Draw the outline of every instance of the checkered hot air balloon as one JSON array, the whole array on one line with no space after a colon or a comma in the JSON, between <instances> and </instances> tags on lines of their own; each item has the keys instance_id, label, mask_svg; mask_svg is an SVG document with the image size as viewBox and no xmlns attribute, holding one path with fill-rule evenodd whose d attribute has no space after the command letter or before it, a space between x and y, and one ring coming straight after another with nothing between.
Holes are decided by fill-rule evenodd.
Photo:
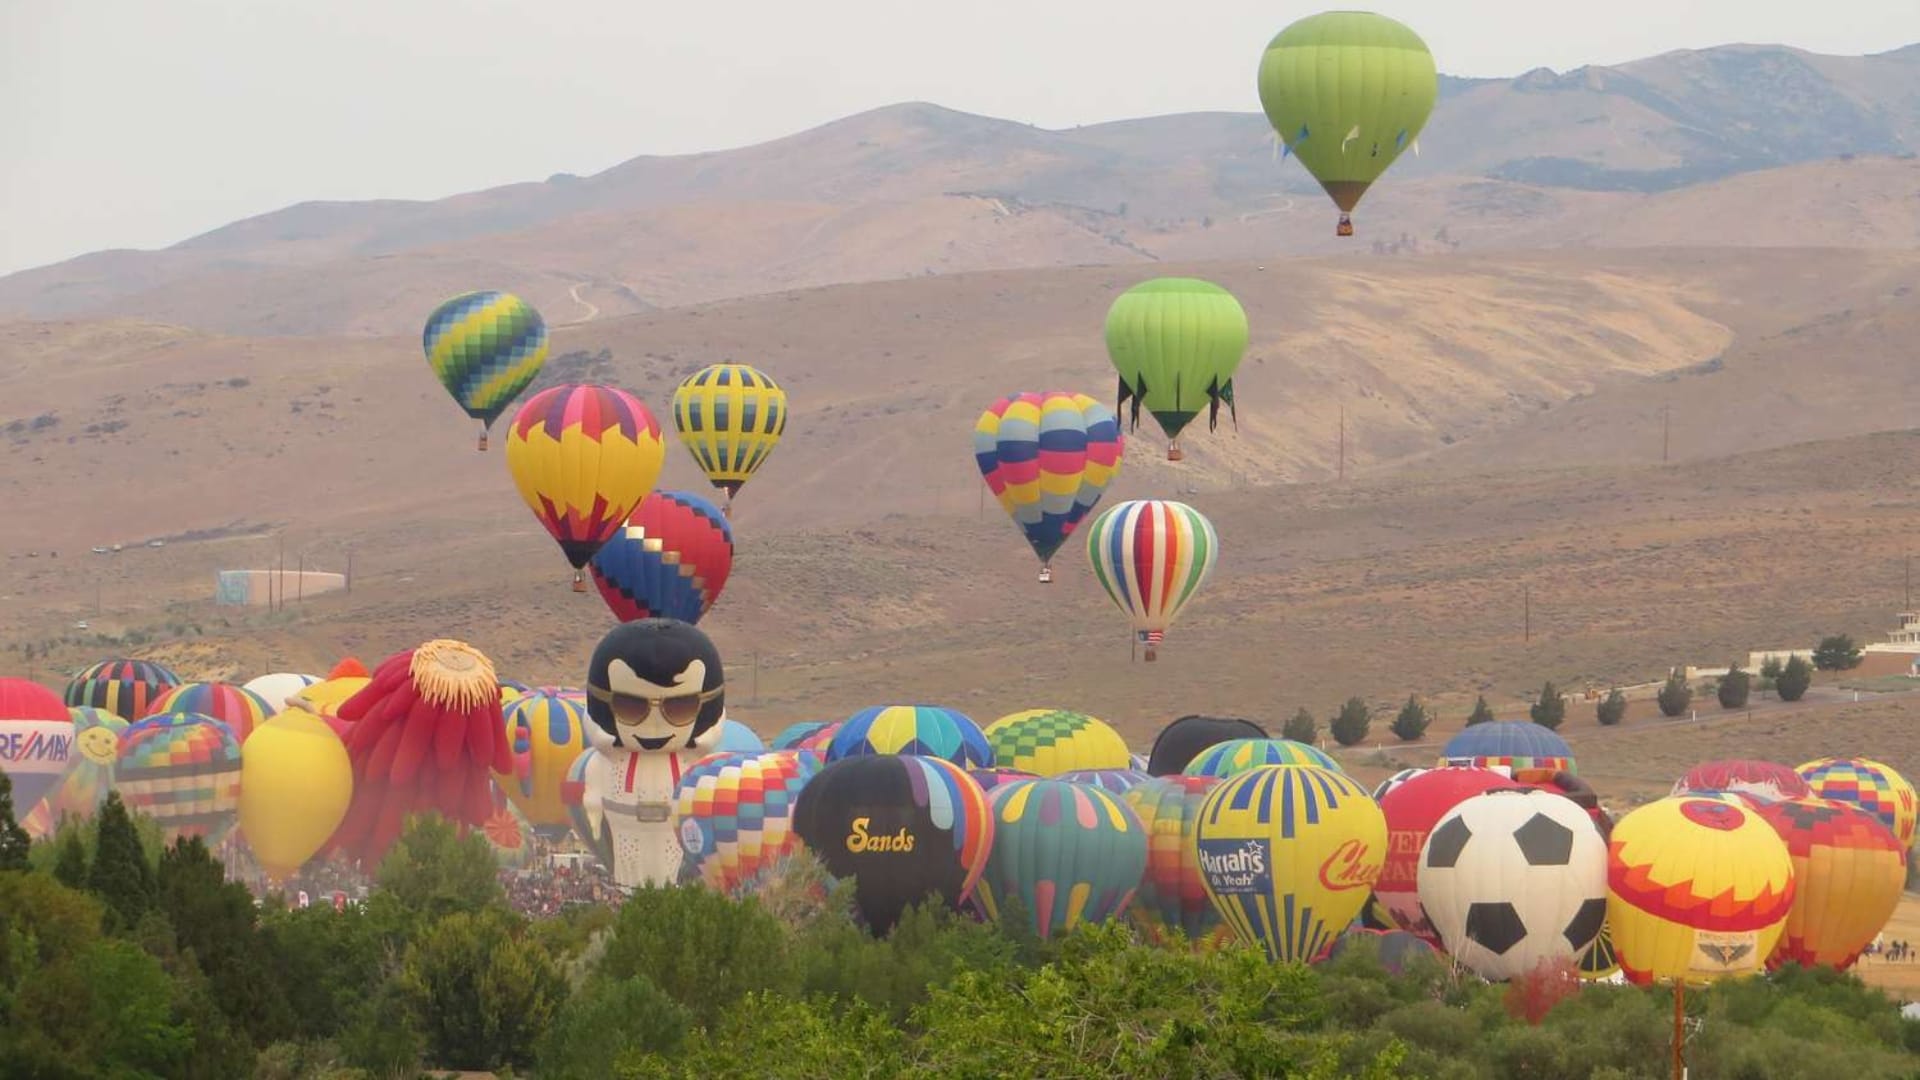
<instances>
[{"instance_id":1,"label":"checkered hot air balloon","mask_svg":"<svg viewBox=\"0 0 1920 1080\"><path fill-rule=\"evenodd\" d=\"M624 622L653 617L666 617L696 624L720 596L730 572L733 555L731 527L721 510L697 495L679 491L655 491L645 496L624 525L593 555L589 569L600 593L615 617Z\"/></svg>"},{"instance_id":2,"label":"checkered hot air balloon","mask_svg":"<svg viewBox=\"0 0 1920 1080\"><path fill-rule=\"evenodd\" d=\"M799 847L799 838L792 830L792 813L800 791L822 766L817 754L800 751L717 753L699 762L685 772L676 786L675 821L685 856L683 876L690 875L718 891L730 893Z\"/></svg>"},{"instance_id":3,"label":"checkered hot air balloon","mask_svg":"<svg viewBox=\"0 0 1920 1080\"><path fill-rule=\"evenodd\" d=\"M475 291L442 302L429 317L423 330L422 345L431 369L453 399L471 417L481 422L478 450L487 450L489 427L538 374L547 359L549 348L545 322L535 308L512 294L494 291Z\"/></svg>"},{"instance_id":4,"label":"checkered hot air balloon","mask_svg":"<svg viewBox=\"0 0 1920 1080\"><path fill-rule=\"evenodd\" d=\"M1756 810L1784 840L1794 867L1795 895L1781 939L1768 960L1770 970L1792 961L1806 967L1824 965L1846 971L1886 925L1899 903L1907 876L1908 852L1879 818L1857 806L1808 797L1766 803Z\"/></svg>"},{"instance_id":5,"label":"checkered hot air balloon","mask_svg":"<svg viewBox=\"0 0 1920 1080\"><path fill-rule=\"evenodd\" d=\"M1139 500L1120 503L1098 516L1088 531L1088 554L1097 578L1116 606L1129 616L1138 641L1145 646L1145 660L1153 661L1166 631L1210 576L1218 557L1219 543L1212 523L1192 507L1173 501Z\"/></svg>"},{"instance_id":6,"label":"checkered hot air balloon","mask_svg":"<svg viewBox=\"0 0 1920 1080\"><path fill-rule=\"evenodd\" d=\"M558 544L575 570L574 592L586 592L585 566L598 550L621 529L658 478L665 454L658 423L644 404L625 391L606 386L564 385L545 389L522 405L511 424L506 447L507 464L524 501Z\"/></svg>"},{"instance_id":7,"label":"checkered hot air balloon","mask_svg":"<svg viewBox=\"0 0 1920 1080\"><path fill-rule=\"evenodd\" d=\"M154 817L169 842L182 837L198 836L210 846L220 843L236 821L241 783L241 745L227 725L211 717L184 712L155 715L130 726L121 737L114 784L130 809Z\"/></svg>"},{"instance_id":8,"label":"checkered hot air balloon","mask_svg":"<svg viewBox=\"0 0 1920 1080\"><path fill-rule=\"evenodd\" d=\"M1083 713L1054 709L1034 709L1014 713L995 720L983 732L994 749L994 763L1046 777L1073 770L1124 769L1130 765L1130 754L1122 737L1103 721Z\"/></svg>"},{"instance_id":9,"label":"checkered hot air balloon","mask_svg":"<svg viewBox=\"0 0 1920 1080\"><path fill-rule=\"evenodd\" d=\"M987 487L1019 527L1042 564L1040 582L1051 582L1051 558L1096 505L1119 469L1125 444L1115 415L1088 395L1065 391L1050 391L1002 397L979 416L974 433L974 455Z\"/></svg>"},{"instance_id":10,"label":"checkered hot air balloon","mask_svg":"<svg viewBox=\"0 0 1920 1080\"><path fill-rule=\"evenodd\" d=\"M1796 771L1808 784L1814 796L1825 800L1852 804L1875 815L1892 830L1903 847L1912 847L1916 832L1916 822L1920 809L1914 787L1896 769L1876 760L1856 757L1820 759L1800 765Z\"/></svg>"},{"instance_id":11,"label":"checkered hot air balloon","mask_svg":"<svg viewBox=\"0 0 1920 1080\"><path fill-rule=\"evenodd\" d=\"M766 374L745 364L716 364L700 370L676 387L672 402L675 425L680 438L714 486L727 492L726 512L741 487L759 470L780 440L789 414L786 393Z\"/></svg>"}]
</instances>

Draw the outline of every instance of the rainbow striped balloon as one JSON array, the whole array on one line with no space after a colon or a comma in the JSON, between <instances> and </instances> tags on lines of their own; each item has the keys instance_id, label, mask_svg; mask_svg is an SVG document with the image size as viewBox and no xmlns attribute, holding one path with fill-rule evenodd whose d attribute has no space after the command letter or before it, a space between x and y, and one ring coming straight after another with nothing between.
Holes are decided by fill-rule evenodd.
<instances>
[{"instance_id":1,"label":"rainbow striped balloon","mask_svg":"<svg viewBox=\"0 0 1920 1080\"><path fill-rule=\"evenodd\" d=\"M730 752L711 755L688 769L676 785L675 823L684 853L684 870L717 891L731 893L796 849L801 841L792 831L792 812L801 788L821 769L820 759L809 751Z\"/></svg>"},{"instance_id":2,"label":"rainbow striped balloon","mask_svg":"<svg viewBox=\"0 0 1920 1080\"><path fill-rule=\"evenodd\" d=\"M574 591L585 592L584 565L599 549L620 530L658 478L665 457L659 424L644 404L627 392L607 386L565 385L548 388L527 401L516 414L507 437L506 460L522 499L563 550L575 570Z\"/></svg>"},{"instance_id":3,"label":"rainbow striped balloon","mask_svg":"<svg viewBox=\"0 0 1920 1080\"><path fill-rule=\"evenodd\" d=\"M1137 499L1119 504L1098 515L1088 533L1088 553L1096 576L1115 604L1129 616L1138 641L1145 645L1145 658L1151 662L1167 629L1210 576L1218 557L1219 543L1214 527L1206 517L1182 502Z\"/></svg>"},{"instance_id":4,"label":"rainbow striped balloon","mask_svg":"<svg viewBox=\"0 0 1920 1080\"><path fill-rule=\"evenodd\" d=\"M182 681L170 670L153 662L134 659L113 659L96 663L75 676L66 689L65 702L69 707L91 707L105 709L131 722L151 714L159 698Z\"/></svg>"},{"instance_id":5,"label":"rainbow striped balloon","mask_svg":"<svg viewBox=\"0 0 1920 1080\"><path fill-rule=\"evenodd\" d=\"M975 460L989 489L1020 529L1045 567L1056 552L1095 506L1118 471L1125 445L1115 415L1088 395L1066 391L1049 391L1002 397L979 416L974 433Z\"/></svg>"},{"instance_id":6,"label":"rainbow striped balloon","mask_svg":"<svg viewBox=\"0 0 1920 1080\"><path fill-rule=\"evenodd\" d=\"M761 467L784 433L788 415L787 395L767 374L744 364L716 364L700 370L676 387L672 402L675 424L680 438L714 486L727 492L728 506L740 488Z\"/></svg>"},{"instance_id":7,"label":"rainbow striped balloon","mask_svg":"<svg viewBox=\"0 0 1920 1080\"><path fill-rule=\"evenodd\" d=\"M1223 781L1215 777L1174 775L1150 779L1129 789L1122 797L1140 820L1149 837L1148 864L1136 896L1129 908L1129 917L1152 944L1166 944L1178 929L1195 950L1210 950L1232 941L1234 936L1207 895L1194 840L1200 809L1209 793Z\"/></svg>"},{"instance_id":8,"label":"rainbow striped balloon","mask_svg":"<svg viewBox=\"0 0 1920 1080\"><path fill-rule=\"evenodd\" d=\"M263 723L275 710L259 695L240 686L218 682L187 682L174 687L155 702L148 715L184 713L206 716L225 724L242 745L257 725Z\"/></svg>"},{"instance_id":9,"label":"rainbow striped balloon","mask_svg":"<svg viewBox=\"0 0 1920 1080\"><path fill-rule=\"evenodd\" d=\"M475 291L442 302L427 319L422 336L423 349L433 372L456 402L469 416L481 422L479 449L486 450L488 428L537 375L549 356L548 334L542 317L533 307L514 295L495 291Z\"/></svg>"}]
</instances>

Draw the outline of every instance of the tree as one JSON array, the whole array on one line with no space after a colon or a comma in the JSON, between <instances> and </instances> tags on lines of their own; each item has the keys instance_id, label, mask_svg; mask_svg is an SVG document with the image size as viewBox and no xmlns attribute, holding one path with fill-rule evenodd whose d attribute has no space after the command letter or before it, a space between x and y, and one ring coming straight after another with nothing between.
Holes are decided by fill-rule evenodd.
<instances>
[{"instance_id":1,"label":"tree","mask_svg":"<svg viewBox=\"0 0 1920 1080\"><path fill-rule=\"evenodd\" d=\"M1717 698L1724 709L1739 709L1745 707L1749 699L1751 676L1736 664L1730 667L1727 674L1720 679L1717 689Z\"/></svg>"},{"instance_id":2,"label":"tree","mask_svg":"<svg viewBox=\"0 0 1920 1080\"><path fill-rule=\"evenodd\" d=\"M243 885L226 881L223 868L198 837L182 839L163 853L156 880L160 909L171 922L179 948L193 953L205 977L212 1000L229 1021L260 1047L293 1034L293 1019L260 927L252 896Z\"/></svg>"},{"instance_id":3,"label":"tree","mask_svg":"<svg viewBox=\"0 0 1920 1080\"><path fill-rule=\"evenodd\" d=\"M28 854L31 847L31 839L16 820L13 805L11 779L4 770L0 770L0 871L24 871L29 869Z\"/></svg>"},{"instance_id":4,"label":"tree","mask_svg":"<svg viewBox=\"0 0 1920 1080\"><path fill-rule=\"evenodd\" d=\"M1776 681L1776 692L1782 701L1799 701L1810 686L1813 674L1813 667L1806 659L1796 653L1787 661Z\"/></svg>"},{"instance_id":5,"label":"tree","mask_svg":"<svg viewBox=\"0 0 1920 1080\"><path fill-rule=\"evenodd\" d=\"M1612 726L1622 723L1627 706L1627 702L1622 692L1616 687L1596 706L1596 718L1601 725Z\"/></svg>"},{"instance_id":6,"label":"tree","mask_svg":"<svg viewBox=\"0 0 1920 1080\"><path fill-rule=\"evenodd\" d=\"M1679 716L1687 712L1692 700L1692 688L1687 684L1683 671L1674 668L1658 694L1657 701L1663 715L1670 718Z\"/></svg>"},{"instance_id":7,"label":"tree","mask_svg":"<svg viewBox=\"0 0 1920 1080\"><path fill-rule=\"evenodd\" d=\"M57 851L53 874L56 880L70 888L83 891L87 888L90 869L85 846L78 829L68 828L60 831L55 842Z\"/></svg>"},{"instance_id":8,"label":"tree","mask_svg":"<svg viewBox=\"0 0 1920 1080\"><path fill-rule=\"evenodd\" d=\"M1308 744L1316 744L1318 739L1318 721L1307 708L1302 707L1282 726L1282 738Z\"/></svg>"},{"instance_id":9,"label":"tree","mask_svg":"<svg viewBox=\"0 0 1920 1080\"><path fill-rule=\"evenodd\" d=\"M503 1064L522 1066L532 1063L535 1046L566 997L566 983L558 967L516 915L492 908L476 912L456 912L425 925L407 950L397 985L427 1046L430 1060L441 1066L469 1070L494 1070Z\"/></svg>"},{"instance_id":10,"label":"tree","mask_svg":"<svg viewBox=\"0 0 1920 1080\"><path fill-rule=\"evenodd\" d=\"M377 884L409 911L439 916L457 911L474 912L505 899L498 877L497 863L485 836L473 831L462 837L454 825L436 814L412 816L379 867Z\"/></svg>"},{"instance_id":11,"label":"tree","mask_svg":"<svg viewBox=\"0 0 1920 1080\"><path fill-rule=\"evenodd\" d=\"M1566 708L1565 699L1554 683L1550 679L1544 685L1539 698L1530 708L1530 716L1533 722L1549 729L1556 729L1565 720Z\"/></svg>"},{"instance_id":12,"label":"tree","mask_svg":"<svg viewBox=\"0 0 1920 1080\"><path fill-rule=\"evenodd\" d=\"M1389 729L1402 741L1411 742L1420 738L1431 724L1431 717L1427 709L1418 702L1415 696L1410 695Z\"/></svg>"},{"instance_id":13,"label":"tree","mask_svg":"<svg viewBox=\"0 0 1920 1080\"><path fill-rule=\"evenodd\" d=\"M1342 746L1350 747L1358 744L1366 738L1371 725L1371 710L1364 700L1356 696L1348 699L1330 723L1330 731L1337 742Z\"/></svg>"},{"instance_id":14,"label":"tree","mask_svg":"<svg viewBox=\"0 0 1920 1080\"><path fill-rule=\"evenodd\" d=\"M111 790L102 806L98 820L98 839L95 857L88 878L88 888L104 902L118 928L130 931L156 903L157 891L154 869L149 865L133 822L118 792Z\"/></svg>"},{"instance_id":15,"label":"tree","mask_svg":"<svg viewBox=\"0 0 1920 1080\"><path fill-rule=\"evenodd\" d=\"M1777 689L1778 680L1784 669L1784 664L1776 655L1767 657L1759 668L1759 677L1757 689L1762 692Z\"/></svg>"},{"instance_id":16,"label":"tree","mask_svg":"<svg viewBox=\"0 0 1920 1080\"><path fill-rule=\"evenodd\" d=\"M1496 720L1494 714L1483 695L1478 695L1475 706L1466 722L1466 726L1471 726Z\"/></svg>"},{"instance_id":17,"label":"tree","mask_svg":"<svg viewBox=\"0 0 1920 1080\"><path fill-rule=\"evenodd\" d=\"M1813 664L1817 669L1825 671L1839 671L1850 670L1861 663L1863 652L1848 635L1840 634L1823 638L1813 653Z\"/></svg>"}]
</instances>

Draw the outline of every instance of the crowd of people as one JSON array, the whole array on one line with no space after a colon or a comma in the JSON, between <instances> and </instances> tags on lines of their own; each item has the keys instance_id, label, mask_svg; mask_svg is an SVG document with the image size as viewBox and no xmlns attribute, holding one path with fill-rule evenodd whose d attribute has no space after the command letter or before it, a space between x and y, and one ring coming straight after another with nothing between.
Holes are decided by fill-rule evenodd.
<instances>
[{"instance_id":1,"label":"crowd of people","mask_svg":"<svg viewBox=\"0 0 1920 1080\"><path fill-rule=\"evenodd\" d=\"M1886 941L1882 939L1877 939L1862 952L1862 959L1878 959L1890 962L1906 962L1915 959L1915 953L1912 943L1904 940Z\"/></svg>"}]
</instances>

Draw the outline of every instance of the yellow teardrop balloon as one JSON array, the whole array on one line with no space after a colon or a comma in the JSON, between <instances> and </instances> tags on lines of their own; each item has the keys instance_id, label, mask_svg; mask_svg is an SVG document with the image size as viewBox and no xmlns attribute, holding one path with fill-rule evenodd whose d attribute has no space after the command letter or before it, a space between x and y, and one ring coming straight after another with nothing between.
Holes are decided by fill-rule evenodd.
<instances>
[{"instance_id":1,"label":"yellow teardrop balloon","mask_svg":"<svg viewBox=\"0 0 1920 1080\"><path fill-rule=\"evenodd\" d=\"M259 865L278 881L293 874L322 847L345 817L352 795L353 779L350 761L341 739L324 720L304 710L291 709L273 717L255 729L243 745L241 766L240 825Z\"/></svg>"}]
</instances>

